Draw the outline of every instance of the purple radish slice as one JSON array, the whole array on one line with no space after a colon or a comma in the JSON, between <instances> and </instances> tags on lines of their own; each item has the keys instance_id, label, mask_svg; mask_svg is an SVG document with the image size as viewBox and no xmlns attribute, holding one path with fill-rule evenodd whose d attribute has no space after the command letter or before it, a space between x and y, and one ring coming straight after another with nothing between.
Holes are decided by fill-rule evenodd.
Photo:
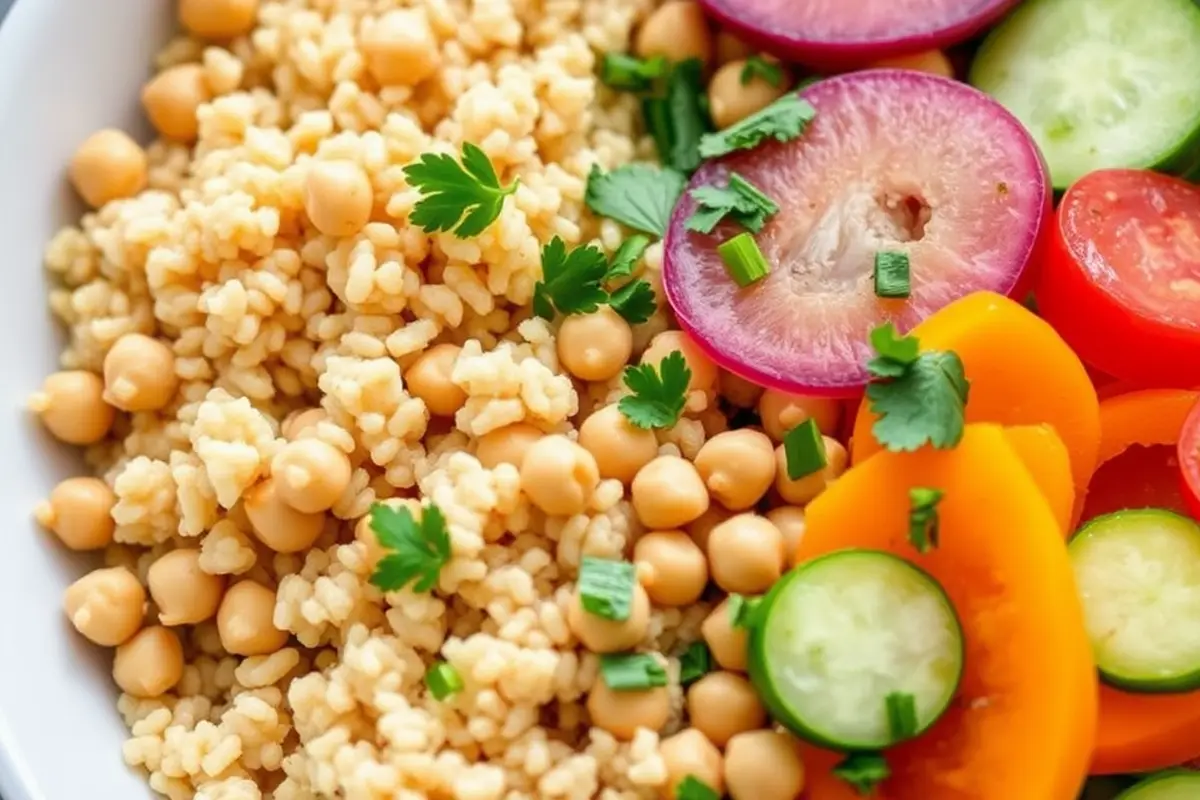
<instances>
[{"instance_id":1,"label":"purple radish slice","mask_svg":"<svg viewBox=\"0 0 1200 800\"><path fill-rule=\"evenodd\" d=\"M825 69L859 66L883 59L941 48L968 39L997 21L1020 0L700 0L710 15L724 27L749 43L781 58Z\"/></svg>"},{"instance_id":2,"label":"purple radish slice","mask_svg":"<svg viewBox=\"0 0 1200 800\"><path fill-rule=\"evenodd\" d=\"M1020 123L999 104L966 84L906 70L873 70L843 75L810 85L800 93L818 112L801 137L783 144L775 141L702 164L674 211L665 242L664 290L680 324L719 365L753 382L791 392L836 397L855 397L866 383L870 330L889 320L904 332L947 303L980 289L1012 296L1027 287L1022 277L1049 226L1051 203L1048 174L1036 145ZM728 217L709 235L687 230L686 223L698 206L689 190L704 185L724 186L733 171L752 182L781 207L755 238L772 272L743 290L729 275L717 252L717 245L742 231ZM907 300L880 299L874 294L874 255L880 251L904 251L910 258L911 294Z\"/></svg>"}]
</instances>

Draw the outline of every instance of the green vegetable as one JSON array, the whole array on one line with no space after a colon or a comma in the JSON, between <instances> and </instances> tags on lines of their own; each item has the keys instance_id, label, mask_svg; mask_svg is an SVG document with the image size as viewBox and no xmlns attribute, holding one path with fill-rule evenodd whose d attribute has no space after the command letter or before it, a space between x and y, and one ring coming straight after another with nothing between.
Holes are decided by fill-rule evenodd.
<instances>
[{"instance_id":1,"label":"green vegetable","mask_svg":"<svg viewBox=\"0 0 1200 800\"><path fill-rule=\"evenodd\" d=\"M553 319L556 311L563 314L591 313L608 300L608 294L602 286L608 270L608 260L598 248L591 246L578 247L568 253L565 243L556 235L542 250L543 279L535 287L533 307L536 314L546 319Z\"/></svg>"},{"instance_id":2,"label":"green vegetable","mask_svg":"<svg viewBox=\"0 0 1200 800\"><path fill-rule=\"evenodd\" d=\"M463 143L461 164L450 155L426 153L415 163L403 168L408 183L422 193L422 199L417 202L410 216L411 222L429 232L452 231L459 239L477 236L498 218L505 198L515 192L518 184L516 179L506 187L502 186L487 155L473 143Z\"/></svg>"},{"instance_id":3,"label":"green vegetable","mask_svg":"<svg viewBox=\"0 0 1200 800\"><path fill-rule=\"evenodd\" d=\"M750 232L759 233L769 217L780 211L778 205L753 184L737 173L732 172L727 187L706 185L690 190L689 194L698 202L698 208L687 221L686 226L689 230L709 234L727 216Z\"/></svg>"},{"instance_id":4,"label":"green vegetable","mask_svg":"<svg viewBox=\"0 0 1200 800\"><path fill-rule=\"evenodd\" d=\"M718 245L717 250L729 274L738 285L744 288L760 280L769 273L770 269L752 233L744 232Z\"/></svg>"},{"instance_id":5,"label":"green vegetable","mask_svg":"<svg viewBox=\"0 0 1200 800\"><path fill-rule=\"evenodd\" d=\"M918 722L914 694L899 692L892 692L885 698L885 703L891 734L894 740L900 741L912 738L918 731Z\"/></svg>"},{"instance_id":6,"label":"green vegetable","mask_svg":"<svg viewBox=\"0 0 1200 800\"><path fill-rule=\"evenodd\" d=\"M815 420L810 417L786 433L783 442L785 453L788 479L797 480L821 470L828 464L823 437Z\"/></svg>"},{"instance_id":7,"label":"green vegetable","mask_svg":"<svg viewBox=\"0 0 1200 800\"><path fill-rule=\"evenodd\" d=\"M630 324L640 324L646 322L657 310L657 302L655 293L649 284L643 280L634 280L613 291L609 297L609 305Z\"/></svg>"},{"instance_id":8,"label":"green vegetable","mask_svg":"<svg viewBox=\"0 0 1200 800\"><path fill-rule=\"evenodd\" d=\"M756 613L761 602L762 597L748 597L732 592L728 597L727 615L733 628L748 630L754 626Z\"/></svg>"},{"instance_id":9,"label":"green vegetable","mask_svg":"<svg viewBox=\"0 0 1200 800\"><path fill-rule=\"evenodd\" d=\"M437 506L431 504L423 509L420 523L416 522L408 508L396 508L376 502L369 511L369 524L381 546L388 551L380 560L370 579L371 583L385 592L400 590L415 579L414 592L429 592L437 583L440 570L452 557L451 544L444 516Z\"/></svg>"},{"instance_id":10,"label":"green vegetable","mask_svg":"<svg viewBox=\"0 0 1200 800\"><path fill-rule=\"evenodd\" d=\"M798 138L816 115L816 111L809 103L793 93L786 95L768 106L719 132L705 135L701 138L699 148L700 155L705 158L719 157L740 150L754 149L770 137L782 143Z\"/></svg>"},{"instance_id":11,"label":"green vegetable","mask_svg":"<svg viewBox=\"0 0 1200 800\"><path fill-rule=\"evenodd\" d=\"M747 58L739 77L740 83L744 86L748 84L756 77L760 77L772 87L779 88L782 84L784 75L782 67L778 63L769 61L757 54L753 54Z\"/></svg>"},{"instance_id":12,"label":"green vegetable","mask_svg":"<svg viewBox=\"0 0 1200 800\"><path fill-rule=\"evenodd\" d=\"M652 363L626 367L622 381L633 393L619 399L618 410L635 426L646 429L672 427L677 423L683 411L686 401L687 390L692 374L681 352L674 351L663 359L656 370Z\"/></svg>"},{"instance_id":13,"label":"green vegetable","mask_svg":"<svg viewBox=\"0 0 1200 800\"><path fill-rule=\"evenodd\" d=\"M720 800L720 795L709 785L690 773L676 786L675 800Z\"/></svg>"},{"instance_id":14,"label":"green vegetable","mask_svg":"<svg viewBox=\"0 0 1200 800\"><path fill-rule=\"evenodd\" d=\"M712 655L706 643L702 641L695 641L680 655L680 684L685 687L698 680L712 670Z\"/></svg>"},{"instance_id":15,"label":"green vegetable","mask_svg":"<svg viewBox=\"0 0 1200 800\"><path fill-rule=\"evenodd\" d=\"M653 655L642 653L620 653L616 654L601 654L600 659L600 669L606 685L613 691L638 691L667 685L667 673L661 663Z\"/></svg>"},{"instance_id":16,"label":"green vegetable","mask_svg":"<svg viewBox=\"0 0 1200 800\"><path fill-rule=\"evenodd\" d=\"M910 263L908 254L902 251L880 251L875 254L874 267L874 286L876 296L883 298L908 298L911 290L910 281Z\"/></svg>"},{"instance_id":17,"label":"green vegetable","mask_svg":"<svg viewBox=\"0 0 1200 800\"><path fill-rule=\"evenodd\" d=\"M850 784L862 796L872 796L878 784L890 777L890 769L882 753L851 753L832 770L833 774Z\"/></svg>"},{"instance_id":18,"label":"green vegetable","mask_svg":"<svg viewBox=\"0 0 1200 800\"><path fill-rule=\"evenodd\" d=\"M895 451L912 451L928 443L939 449L954 447L961 440L964 427L964 411L969 392L969 383L965 377L962 363L957 354L949 351L919 352L919 341L913 336L899 337L890 322L871 331L871 342L878 355L868 363L868 370L878 381L868 384L866 391L871 411L879 416L873 427L875 438L887 449Z\"/></svg>"},{"instance_id":19,"label":"green vegetable","mask_svg":"<svg viewBox=\"0 0 1200 800\"><path fill-rule=\"evenodd\" d=\"M619 621L627 620L630 616L636 580L636 572L633 563L586 556L582 559L578 580L578 587L581 605L586 612L608 620Z\"/></svg>"},{"instance_id":20,"label":"green vegetable","mask_svg":"<svg viewBox=\"0 0 1200 800\"><path fill-rule=\"evenodd\" d=\"M944 494L941 490L922 487L914 487L909 490L910 504L909 527L909 541L921 554L937 547L939 542L939 520L937 508Z\"/></svg>"},{"instance_id":21,"label":"green vegetable","mask_svg":"<svg viewBox=\"0 0 1200 800\"><path fill-rule=\"evenodd\" d=\"M613 219L632 228L661 237L665 235L673 209L687 182L686 176L676 170L639 165L627 165L606 173L594 166L589 175L585 196L586 205L596 214Z\"/></svg>"},{"instance_id":22,"label":"green vegetable","mask_svg":"<svg viewBox=\"0 0 1200 800\"><path fill-rule=\"evenodd\" d=\"M459 673L452 665L443 661L438 661L427 670L425 678L426 684L430 692L436 700L443 701L450 696L459 692L464 688L464 683Z\"/></svg>"},{"instance_id":23,"label":"green vegetable","mask_svg":"<svg viewBox=\"0 0 1200 800\"><path fill-rule=\"evenodd\" d=\"M704 104L706 96L702 63L697 59L689 59L674 65L667 78L662 96L648 97L643 102L643 111L647 129L655 141L662 163L685 174L693 172L701 162L699 148L701 137L713 128Z\"/></svg>"},{"instance_id":24,"label":"green vegetable","mask_svg":"<svg viewBox=\"0 0 1200 800\"><path fill-rule=\"evenodd\" d=\"M610 260L606 280L611 280L632 275L637 262L650 244L650 238L639 234L631 236L622 243Z\"/></svg>"},{"instance_id":25,"label":"green vegetable","mask_svg":"<svg viewBox=\"0 0 1200 800\"><path fill-rule=\"evenodd\" d=\"M650 89L654 81L667 73L668 61L660 55L649 59L642 59L623 53L606 53L602 59L600 69L600 78L606 85L622 91L641 92Z\"/></svg>"}]
</instances>

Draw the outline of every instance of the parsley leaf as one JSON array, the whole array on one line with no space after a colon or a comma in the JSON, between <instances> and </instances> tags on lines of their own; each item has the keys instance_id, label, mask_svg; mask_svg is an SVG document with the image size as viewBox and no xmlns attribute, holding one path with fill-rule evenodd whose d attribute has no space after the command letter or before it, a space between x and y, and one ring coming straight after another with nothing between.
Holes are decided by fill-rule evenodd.
<instances>
[{"instance_id":1,"label":"parsley leaf","mask_svg":"<svg viewBox=\"0 0 1200 800\"><path fill-rule=\"evenodd\" d=\"M770 61L757 54L752 54L747 59L739 77L740 84L744 86L748 84L756 77L760 77L772 87L779 88L782 84L784 75L782 67L778 63Z\"/></svg>"},{"instance_id":2,"label":"parsley leaf","mask_svg":"<svg viewBox=\"0 0 1200 800\"><path fill-rule=\"evenodd\" d=\"M944 495L943 491L937 489L922 487L914 487L909 490L910 507L909 520L909 541L918 552L923 554L937 547L939 543L940 524L937 507Z\"/></svg>"},{"instance_id":3,"label":"parsley leaf","mask_svg":"<svg viewBox=\"0 0 1200 800\"><path fill-rule=\"evenodd\" d=\"M608 296L602 285L608 269L607 259L600 250L592 246L578 247L568 253L562 239L556 236L542 250L543 279L535 285L533 307L536 314L548 320L553 319L556 311L563 314L590 313L606 302Z\"/></svg>"},{"instance_id":4,"label":"parsley leaf","mask_svg":"<svg viewBox=\"0 0 1200 800\"><path fill-rule=\"evenodd\" d=\"M686 222L687 230L708 234L727 216L750 232L759 233L768 218L779 211L779 206L752 183L735 172L730 174L727 187L704 185L689 191L690 196L698 202L698 208Z\"/></svg>"},{"instance_id":5,"label":"parsley leaf","mask_svg":"<svg viewBox=\"0 0 1200 800\"><path fill-rule=\"evenodd\" d=\"M388 551L379 562L370 578L370 582L385 592L399 590L415 580L414 592L429 592L437 583L441 568L452 558L451 544L444 516L436 505L429 505L422 510L421 521L417 523L407 507L394 508L382 503L374 503L369 512L369 524L381 546Z\"/></svg>"},{"instance_id":6,"label":"parsley leaf","mask_svg":"<svg viewBox=\"0 0 1200 800\"><path fill-rule=\"evenodd\" d=\"M859 794L865 796L872 796L877 785L891 776L890 767L881 753L862 752L849 754L845 759L832 769L832 773L854 787Z\"/></svg>"},{"instance_id":7,"label":"parsley leaf","mask_svg":"<svg viewBox=\"0 0 1200 800\"><path fill-rule=\"evenodd\" d=\"M422 199L417 202L410 216L410 221L428 232L451 231L460 239L479 235L499 217L505 197L515 192L518 184L516 180L503 188L487 155L473 143L463 143L461 164L448 154L424 153L417 162L404 168L404 174L410 185L421 191Z\"/></svg>"},{"instance_id":8,"label":"parsley leaf","mask_svg":"<svg viewBox=\"0 0 1200 800\"><path fill-rule=\"evenodd\" d=\"M794 93L786 95L768 106L721 131L703 136L699 146L699 154L705 158L719 157L740 150L753 149L770 137L780 142L786 142L799 137L816 114L816 110L806 101Z\"/></svg>"},{"instance_id":9,"label":"parsley leaf","mask_svg":"<svg viewBox=\"0 0 1200 800\"><path fill-rule=\"evenodd\" d=\"M677 423L684 409L691 373L682 354L675 350L662 360L657 371L652 363L626 367L623 378L624 383L634 393L621 398L618 404L619 411L635 426L646 429L672 427Z\"/></svg>"},{"instance_id":10,"label":"parsley leaf","mask_svg":"<svg viewBox=\"0 0 1200 800\"><path fill-rule=\"evenodd\" d=\"M913 451L928 443L939 449L954 447L962 439L969 388L961 359L951 351L918 352L919 341L913 336L897 337L890 323L871 332L871 341L879 355L868 363L868 372L884 381L867 385L866 395L872 412L879 416L872 429L877 441L891 451Z\"/></svg>"},{"instance_id":11,"label":"parsley leaf","mask_svg":"<svg viewBox=\"0 0 1200 800\"><path fill-rule=\"evenodd\" d=\"M673 209L687 182L686 176L676 170L642 165L627 165L606 173L594 165L589 175L585 195L586 204L596 214L607 217L640 231L662 237L666 232Z\"/></svg>"},{"instance_id":12,"label":"parsley leaf","mask_svg":"<svg viewBox=\"0 0 1200 800\"><path fill-rule=\"evenodd\" d=\"M613 291L608 298L610 306L630 324L642 324L649 320L657 310L658 306L655 293L649 283L639 279L630 282Z\"/></svg>"},{"instance_id":13,"label":"parsley leaf","mask_svg":"<svg viewBox=\"0 0 1200 800\"><path fill-rule=\"evenodd\" d=\"M650 238L639 234L627 238L619 247L610 260L606 279L611 280L632 275L637 262L642 256L650 243Z\"/></svg>"}]
</instances>

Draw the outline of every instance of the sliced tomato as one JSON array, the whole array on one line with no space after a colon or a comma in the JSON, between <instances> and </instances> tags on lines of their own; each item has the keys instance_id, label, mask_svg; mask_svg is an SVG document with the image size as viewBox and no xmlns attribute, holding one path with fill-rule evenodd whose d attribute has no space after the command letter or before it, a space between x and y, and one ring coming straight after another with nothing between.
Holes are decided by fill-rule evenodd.
<instances>
[{"instance_id":1,"label":"sliced tomato","mask_svg":"<svg viewBox=\"0 0 1200 800\"><path fill-rule=\"evenodd\" d=\"M1184 501L1190 514L1200 520L1200 402L1196 403L1186 419L1180 435L1176 453L1181 479L1181 488Z\"/></svg>"}]
</instances>

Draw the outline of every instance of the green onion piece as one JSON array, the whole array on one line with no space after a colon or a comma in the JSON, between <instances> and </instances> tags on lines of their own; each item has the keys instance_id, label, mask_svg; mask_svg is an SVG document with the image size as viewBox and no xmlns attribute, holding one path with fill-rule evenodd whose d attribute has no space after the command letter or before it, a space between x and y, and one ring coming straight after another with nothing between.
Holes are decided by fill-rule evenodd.
<instances>
[{"instance_id":1,"label":"green onion piece","mask_svg":"<svg viewBox=\"0 0 1200 800\"><path fill-rule=\"evenodd\" d=\"M909 541L919 553L925 553L938 546L940 533L937 506L945 495L941 490L923 487L914 487L909 490L910 507L909 522Z\"/></svg>"},{"instance_id":2,"label":"green onion piece","mask_svg":"<svg viewBox=\"0 0 1200 800\"><path fill-rule=\"evenodd\" d=\"M893 692L887 695L885 700L890 732L895 741L907 740L916 734L918 722L914 695L909 693Z\"/></svg>"},{"instance_id":3,"label":"green onion piece","mask_svg":"<svg viewBox=\"0 0 1200 800\"><path fill-rule=\"evenodd\" d=\"M720 795L706 783L689 773L676 787L675 800L720 800Z\"/></svg>"},{"instance_id":4,"label":"green onion piece","mask_svg":"<svg viewBox=\"0 0 1200 800\"><path fill-rule=\"evenodd\" d=\"M729 274L740 287L746 287L765 277L771 271L752 234L744 232L718 245L717 250Z\"/></svg>"},{"instance_id":5,"label":"green onion piece","mask_svg":"<svg viewBox=\"0 0 1200 800\"><path fill-rule=\"evenodd\" d=\"M625 621L630 617L637 571L632 563L585 556L582 560L579 574L578 585L581 604L584 610L593 615L612 621Z\"/></svg>"},{"instance_id":6,"label":"green onion piece","mask_svg":"<svg viewBox=\"0 0 1200 800\"><path fill-rule=\"evenodd\" d=\"M777 63L769 61L757 54L753 54L747 58L739 77L740 84L745 86L757 76L761 78L771 86L777 88L781 86L784 77L782 67Z\"/></svg>"},{"instance_id":7,"label":"green onion piece","mask_svg":"<svg viewBox=\"0 0 1200 800\"><path fill-rule=\"evenodd\" d=\"M814 419L810 418L786 433L783 442L786 459L787 474L790 480L797 480L821 470L827 465L827 456L823 437Z\"/></svg>"},{"instance_id":8,"label":"green onion piece","mask_svg":"<svg viewBox=\"0 0 1200 800\"><path fill-rule=\"evenodd\" d=\"M748 597L732 592L728 597L729 604L727 614L731 627L748 630L753 627L755 621L754 616L762 598L754 596Z\"/></svg>"},{"instance_id":9,"label":"green onion piece","mask_svg":"<svg viewBox=\"0 0 1200 800\"><path fill-rule=\"evenodd\" d=\"M464 683L458 671L449 663L442 661L438 661L429 668L425 677L426 684L430 692L436 700L443 701L452 695L462 691L464 687Z\"/></svg>"},{"instance_id":10,"label":"green onion piece","mask_svg":"<svg viewBox=\"0 0 1200 800\"><path fill-rule=\"evenodd\" d=\"M712 658L711 653L706 643L702 641L695 641L680 655L680 682L685 688L712 670Z\"/></svg>"},{"instance_id":11,"label":"green onion piece","mask_svg":"<svg viewBox=\"0 0 1200 800\"><path fill-rule=\"evenodd\" d=\"M667 685L667 673L663 666L654 656L644 653L601 654L600 667L603 678L610 690L617 691L639 691Z\"/></svg>"},{"instance_id":12,"label":"green onion piece","mask_svg":"<svg viewBox=\"0 0 1200 800\"><path fill-rule=\"evenodd\" d=\"M645 60L623 53L606 53L603 57L600 69L601 80L607 85L615 89L635 92L649 89L654 79L664 76L668 64L665 58L660 56Z\"/></svg>"},{"instance_id":13,"label":"green onion piece","mask_svg":"<svg viewBox=\"0 0 1200 800\"><path fill-rule=\"evenodd\" d=\"M901 251L880 251L875 254L874 267L874 284L876 296L883 298L906 298L910 296L911 289L910 278L910 263L908 254Z\"/></svg>"}]
</instances>

